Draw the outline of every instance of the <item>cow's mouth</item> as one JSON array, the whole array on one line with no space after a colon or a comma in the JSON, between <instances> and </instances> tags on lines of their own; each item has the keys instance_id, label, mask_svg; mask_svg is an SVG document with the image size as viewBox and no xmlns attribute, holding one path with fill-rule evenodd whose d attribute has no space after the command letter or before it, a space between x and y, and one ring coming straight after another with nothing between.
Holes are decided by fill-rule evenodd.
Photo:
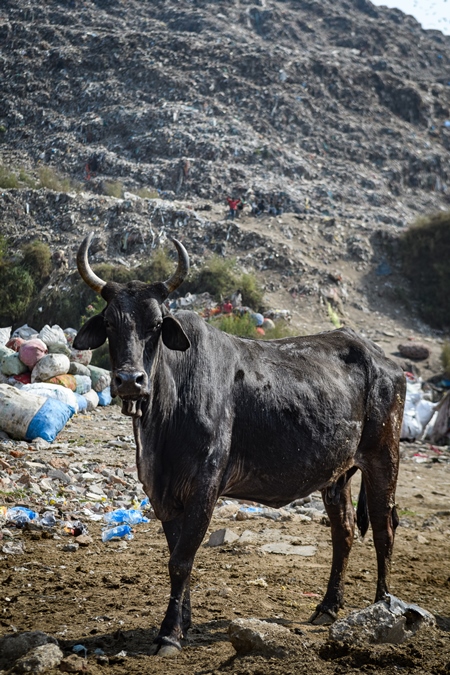
<instances>
[{"instance_id":1,"label":"cow's mouth","mask_svg":"<svg viewBox=\"0 0 450 675\"><path fill-rule=\"evenodd\" d=\"M142 416L142 412L141 405L144 399L141 398L137 399L122 399L122 408L121 412L125 415L138 418Z\"/></svg>"}]
</instances>

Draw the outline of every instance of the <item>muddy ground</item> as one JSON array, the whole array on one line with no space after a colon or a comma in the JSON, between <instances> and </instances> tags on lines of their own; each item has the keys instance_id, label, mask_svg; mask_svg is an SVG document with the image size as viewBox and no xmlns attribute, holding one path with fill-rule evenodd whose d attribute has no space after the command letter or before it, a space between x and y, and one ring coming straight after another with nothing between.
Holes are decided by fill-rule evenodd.
<instances>
[{"instance_id":1,"label":"muddy ground","mask_svg":"<svg viewBox=\"0 0 450 675\"><path fill-rule=\"evenodd\" d=\"M67 654L76 643L87 647L90 672L122 674L136 673L175 674L188 672L203 675L214 673L254 674L315 672L319 675L333 673L371 672L448 674L450 666L450 595L448 547L450 520L448 493L450 473L449 452L444 448L441 456L430 447L404 443L397 499L401 522L397 533L390 590L405 601L417 603L436 615L437 628L417 635L409 643L352 649L333 647L327 643L328 628L309 626L306 621L325 590L331 559L330 530L323 518L304 523L294 513L291 520L275 521L259 517L241 521L215 514L208 533L226 526L239 534L248 529L260 535L260 542L211 548L203 545L197 554L192 578L193 626L180 656L170 660L151 656L152 642L165 611L169 596L166 544L158 520L135 526L133 541L100 542L101 523L87 523L94 542L71 553L61 550L70 538L33 540L27 532L18 535L26 541L24 555L1 555L1 601L0 634L39 629L55 636ZM111 467L133 464L132 449L106 447L106 442L124 435L124 420L116 405L74 418L57 439L62 443L57 453L71 461L88 459ZM302 645L286 658L269 658L257 655L237 656L226 635L229 622L238 617L262 619L277 622L296 632L303 631ZM376 575L374 546L369 532L364 541L357 538L351 556L346 587L346 606L341 615L370 604L374 599ZM314 544L318 550L312 558L261 553L260 543L279 534L295 536L298 544ZM30 459L50 459L55 448L30 452ZM93 650L100 647L110 659L99 665ZM417 463L417 451L427 456ZM77 441L82 435L84 445L81 450Z\"/></svg>"}]
</instances>

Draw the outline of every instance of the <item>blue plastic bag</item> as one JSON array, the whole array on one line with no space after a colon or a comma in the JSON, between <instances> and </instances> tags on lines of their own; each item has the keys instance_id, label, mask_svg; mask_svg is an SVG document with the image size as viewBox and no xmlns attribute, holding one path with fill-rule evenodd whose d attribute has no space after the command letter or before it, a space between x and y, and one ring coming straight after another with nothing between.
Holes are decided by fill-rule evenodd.
<instances>
[{"instance_id":1,"label":"blue plastic bag","mask_svg":"<svg viewBox=\"0 0 450 675\"><path fill-rule=\"evenodd\" d=\"M26 440L32 441L39 436L48 442L53 442L58 434L75 412L73 408L56 399L48 398L32 419L28 427L26 434Z\"/></svg>"},{"instance_id":2,"label":"blue plastic bag","mask_svg":"<svg viewBox=\"0 0 450 675\"><path fill-rule=\"evenodd\" d=\"M111 392L110 393L110 388L109 386L102 390L103 391L98 392L99 405L103 406L110 405L112 401Z\"/></svg>"},{"instance_id":3,"label":"blue plastic bag","mask_svg":"<svg viewBox=\"0 0 450 675\"><path fill-rule=\"evenodd\" d=\"M120 525L104 531L102 534L102 541L105 542L110 540L114 538L122 538L124 537L129 540L133 538L133 534L131 532L131 527L125 523L124 525Z\"/></svg>"},{"instance_id":4,"label":"blue plastic bag","mask_svg":"<svg viewBox=\"0 0 450 675\"><path fill-rule=\"evenodd\" d=\"M150 520L144 516L140 510L134 509L117 509L117 510L104 514L104 520L108 525L126 523L130 525L135 525L141 523L146 523Z\"/></svg>"}]
</instances>

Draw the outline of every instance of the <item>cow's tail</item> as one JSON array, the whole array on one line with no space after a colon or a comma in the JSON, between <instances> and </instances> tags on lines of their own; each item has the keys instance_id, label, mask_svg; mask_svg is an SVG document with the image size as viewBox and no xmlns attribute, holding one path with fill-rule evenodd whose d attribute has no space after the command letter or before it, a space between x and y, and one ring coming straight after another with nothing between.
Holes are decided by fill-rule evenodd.
<instances>
[{"instance_id":1,"label":"cow's tail","mask_svg":"<svg viewBox=\"0 0 450 675\"><path fill-rule=\"evenodd\" d=\"M361 486L357 504L356 519L357 525L362 537L364 537L367 532L369 525L369 516L367 502L367 495L365 485L364 478L362 475L361 482Z\"/></svg>"}]
</instances>

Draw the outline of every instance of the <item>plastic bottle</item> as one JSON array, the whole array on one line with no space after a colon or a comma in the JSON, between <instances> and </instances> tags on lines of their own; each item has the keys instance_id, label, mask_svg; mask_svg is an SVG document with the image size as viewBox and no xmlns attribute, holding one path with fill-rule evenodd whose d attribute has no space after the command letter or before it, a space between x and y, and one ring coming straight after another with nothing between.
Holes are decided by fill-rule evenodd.
<instances>
[{"instance_id":1,"label":"plastic bottle","mask_svg":"<svg viewBox=\"0 0 450 675\"><path fill-rule=\"evenodd\" d=\"M105 542L110 540L114 538L125 538L129 540L133 538L131 531L131 527L125 523L124 525L120 525L106 530L102 533L102 541Z\"/></svg>"}]
</instances>

